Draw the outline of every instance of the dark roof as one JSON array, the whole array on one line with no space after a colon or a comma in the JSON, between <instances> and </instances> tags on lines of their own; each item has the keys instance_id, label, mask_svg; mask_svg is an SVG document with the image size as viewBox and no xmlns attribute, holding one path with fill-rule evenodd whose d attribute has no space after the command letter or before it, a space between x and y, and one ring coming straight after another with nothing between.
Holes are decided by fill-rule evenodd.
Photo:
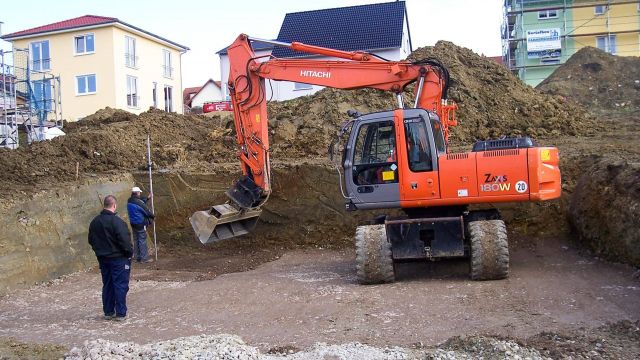
<instances>
[{"instance_id":1,"label":"dark roof","mask_svg":"<svg viewBox=\"0 0 640 360\"><path fill-rule=\"evenodd\" d=\"M116 18L91 15L85 15L83 16L58 22L20 31L4 35L0 37L1 38L9 41L15 38L37 35L56 31L60 31L99 25L113 24L118 23L126 26L166 42L183 49L188 50L188 47L179 44L127 23Z\"/></svg>"},{"instance_id":2,"label":"dark roof","mask_svg":"<svg viewBox=\"0 0 640 360\"><path fill-rule=\"evenodd\" d=\"M353 51L360 50L367 51L381 49L401 47L404 22L406 9L404 0L391 2L290 13L286 14L278 36L277 40L289 43L295 41L313 45L346 51ZM303 57L312 55L306 53L296 52L284 47L276 47L271 55L282 58Z\"/></svg>"},{"instance_id":3,"label":"dark roof","mask_svg":"<svg viewBox=\"0 0 640 360\"><path fill-rule=\"evenodd\" d=\"M269 50L274 48L274 46L273 45L259 42L253 42L252 40L251 45L254 51L265 50ZM227 53L228 46L216 52L216 54L222 55L226 55Z\"/></svg>"}]
</instances>

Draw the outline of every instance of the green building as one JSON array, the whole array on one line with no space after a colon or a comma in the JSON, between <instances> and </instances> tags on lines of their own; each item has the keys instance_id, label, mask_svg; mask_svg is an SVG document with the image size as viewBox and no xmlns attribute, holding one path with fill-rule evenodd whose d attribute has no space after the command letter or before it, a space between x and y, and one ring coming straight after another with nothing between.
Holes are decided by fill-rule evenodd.
<instances>
[{"instance_id":1,"label":"green building","mask_svg":"<svg viewBox=\"0 0 640 360\"><path fill-rule=\"evenodd\" d=\"M503 5L502 41L503 49L503 62L515 74L529 85L535 86L545 79L559 66L581 48L588 46L596 47L613 54L623 56L640 56L640 5L639 0L504 0Z\"/></svg>"}]
</instances>

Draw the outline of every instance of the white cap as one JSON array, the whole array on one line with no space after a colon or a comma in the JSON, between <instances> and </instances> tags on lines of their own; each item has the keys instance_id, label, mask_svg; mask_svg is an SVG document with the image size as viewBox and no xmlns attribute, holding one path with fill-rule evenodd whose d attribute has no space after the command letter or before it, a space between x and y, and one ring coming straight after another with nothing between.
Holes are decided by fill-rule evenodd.
<instances>
[{"instance_id":1,"label":"white cap","mask_svg":"<svg viewBox=\"0 0 640 360\"><path fill-rule=\"evenodd\" d=\"M135 186L137 187L133 187L131 191L134 192L142 192L142 191L139 187Z\"/></svg>"}]
</instances>

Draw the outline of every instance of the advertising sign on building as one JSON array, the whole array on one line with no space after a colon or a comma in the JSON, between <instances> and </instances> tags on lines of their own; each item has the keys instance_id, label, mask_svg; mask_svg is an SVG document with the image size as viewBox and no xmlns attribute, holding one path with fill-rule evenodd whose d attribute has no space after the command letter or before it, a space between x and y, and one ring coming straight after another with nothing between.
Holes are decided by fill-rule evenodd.
<instances>
[{"instance_id":1,"label":"advertising sign on building","mask_svg":"<svg viewBox=\"0 0 640 360\"><path fill-rule=\"evenodd\" d=\"M549 58L547 57L555 58L560 57L561 51L561 44L560 31L559 27L554 29L543 29L527 30L526 37L527 50L528 58Z\"/></svg>"}]
</instances>

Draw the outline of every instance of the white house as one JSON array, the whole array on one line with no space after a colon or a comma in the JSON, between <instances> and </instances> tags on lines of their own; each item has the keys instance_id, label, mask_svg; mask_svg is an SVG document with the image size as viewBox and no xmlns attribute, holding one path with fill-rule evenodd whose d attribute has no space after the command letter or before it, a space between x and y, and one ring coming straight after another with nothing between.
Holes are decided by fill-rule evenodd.
<instances>
[{"instance_id":1,"label":"white house","mask_svg":"<svg viewBox=\"0 0 640 360\"><path fill-rule=\"evenodd\" d=\"M347 51L367 51L385 59L395 61L405 59L412 51L411 38L405 1L392 2L299 12L287 13L280 30L277 41L290 43L295 41L318 46ZM281 101L315 93L324 87L307 84L281 81L266 82L266 99ZM322 60L330 60L335 58L312 55L293 51L288 48L259 43L251 43L257 56L270 55L279 58L306 58ZM227 85L229 73L229 61L226 47L218 52L220 59L223 98L229 100ZM263 62L269 58L258 59Z\"/></svg>"},{"instance_id":2,"label":"white house","mask_svg":"<svg viewBox=\"0 0 640 360\"><path fill-rule=\"evenodd\" d=\"M221 89L221 85L220 81L216 81L209 79L204 85L199 87L195 87L185 88L183 92L184 102L185 106L191 108L198 107L202 107L204 103L216 101L220 101L223 99Z\"/></svg>"}]
</instances>

